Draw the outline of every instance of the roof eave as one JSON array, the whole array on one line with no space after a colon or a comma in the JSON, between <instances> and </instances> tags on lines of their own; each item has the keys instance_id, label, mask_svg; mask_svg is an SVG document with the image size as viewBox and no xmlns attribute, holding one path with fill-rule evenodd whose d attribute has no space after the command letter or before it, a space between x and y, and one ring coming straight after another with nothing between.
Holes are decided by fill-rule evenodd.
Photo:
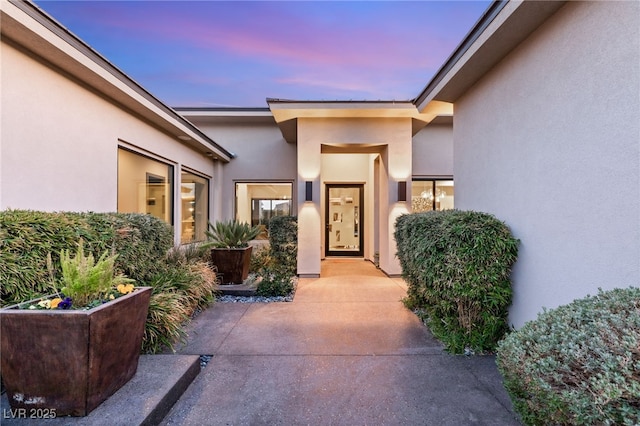
<instances>
[{"instance_id":1,"label":"roof eave","mask_svg":"<svg viewBox=\"0 0 640 426\"><path fill-rule=\"evenodd\" d=\"M453 103L484 75L562 6L567 1L531 1L495 0L489 7L456 49L413 102L419 111L424 111L432 101L439 101Z\"/></svg>"},{"instance_id":2,"label":"roof eave","mask_svg":"<svg viewBox=\"0 0 640 426\"><path fill-rule=\"evenodd\" d=\"M115 103L127 109L172 137L177 141L213 158L226 162L230 161L232 156L229 152L203 133L195 126L171 108L162 102L50 16L31 1L8 0L1 2L0 15L0 28L2 36L34 54L42 60L71 75L80 82L102 94Z\"/></svg>"}]
</instances>

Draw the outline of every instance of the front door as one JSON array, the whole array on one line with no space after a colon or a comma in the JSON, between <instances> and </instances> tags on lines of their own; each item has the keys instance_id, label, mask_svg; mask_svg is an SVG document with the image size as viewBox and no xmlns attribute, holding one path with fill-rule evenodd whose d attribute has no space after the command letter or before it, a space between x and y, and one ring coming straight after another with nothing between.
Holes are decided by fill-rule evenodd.
<instances>
[{"instance_id":1,"label":"front door","mask_svg":"<svg viewBox=\"0 0 640 426\"><path fill-rule=\"evenodd\" d=\"M363 256L363 219L364 185L348 184L326 184L325 211L326 217L325 236L325 256Z\"/></svg>"}]
</instances>

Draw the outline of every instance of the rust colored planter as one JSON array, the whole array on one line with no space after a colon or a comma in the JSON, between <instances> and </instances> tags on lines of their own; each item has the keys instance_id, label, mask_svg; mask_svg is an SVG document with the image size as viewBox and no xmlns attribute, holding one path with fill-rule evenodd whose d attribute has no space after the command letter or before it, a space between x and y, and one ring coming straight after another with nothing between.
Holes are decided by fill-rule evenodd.
<instances>
[{"instance_id":1,"label":"rust colored planter","mask_svg":"<svg viewBox=\"0 0 640 426\"><path fill-rule=\"evenodd\" d=\"M42 409L55 410L56 416L85 416L93 410L132 378L136 373L152 289L151 287L140 287L134 292L87 311L76 310L35 310L19 309L14 305L0 310L0 340L1 370L11 408Z\"/></svg>"},{"instance_id":2,"label":"rust colored planter","mask_svg":"<svg viewBox=\"0 0 640 426\"><path fill-rule=\"evenodd\" d=\"M244 248L235 248L231 249L215 248L211 250L211 254L212 264L217 267L218 274L222 274L222 284L241 284L248 276L249 269L252 250L251 246Z\"/></svg>"}]
</instances>

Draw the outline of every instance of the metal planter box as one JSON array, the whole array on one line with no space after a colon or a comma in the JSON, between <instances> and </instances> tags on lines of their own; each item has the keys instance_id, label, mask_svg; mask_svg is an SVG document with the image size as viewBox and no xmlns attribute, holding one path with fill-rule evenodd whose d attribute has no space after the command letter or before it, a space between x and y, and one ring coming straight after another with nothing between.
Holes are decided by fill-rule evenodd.
<instances>
[{"instance_id":1,"label":"metal planter box","mask_svg":"<svg viewBox=\"0 0 640 426\"><path fill-rule=\"evenodd\" d=\"M55 410L56 417L67 415L85 416L98 406L131 379L136 373L152 289L151 287L139 287L136 291L89 310L37 310L17 309L18 305L9 306L0 310L0 348L1 370L11 408L42 409Z\"/></svg>"},{"instance_id":2,"label":"metal planter box","mask_svg":"<svg viewBox=\"0 0 640 426\"><path fill-rule=\"evenodd\" d=\"M252 250L251 246L244 248L215 248L211 250L211 260L213 265L217 267L218 274L222 274L222 284L242 284L245 279L247 279L249 270Z\"/></svg>"}]
</instances>

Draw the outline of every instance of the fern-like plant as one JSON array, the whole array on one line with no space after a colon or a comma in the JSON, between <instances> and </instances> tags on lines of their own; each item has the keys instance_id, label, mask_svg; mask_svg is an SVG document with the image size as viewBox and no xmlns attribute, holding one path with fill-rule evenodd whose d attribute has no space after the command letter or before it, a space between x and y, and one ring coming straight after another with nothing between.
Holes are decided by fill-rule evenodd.
<instances>
[{"instance_id":1,"label":"fern-like plant","mask_svg":"<svg viewBox=\"0 0 640 426\"><path fill-rule=\"evenodd\" d=\"M85 255L83 241L80 239L75 257L71 257L69 250L61 250L60 257L62 293L73 300L74 306L78 307L88 305L97 300L106 300L109 294L119 285L133 283L133 280L114 272L114 267L117 254L109 256L109 252L105 251L96 261L92 253Z\"/></svg>"},{"instance_id":2,"label":"fern-like plant","mask_svg":"<svg viewBox=\"0 0 640 426\"><path fill-rule=\"evenodd\" d=\"M214 224L209 222L208 229L205 233L209 240L201 246L207 248L242 248L247 247L249 242L257 237L262 229L258 226L252 226L247 223L231 220L229 221L219 221Z\"/></svg>"}]
</instances>

